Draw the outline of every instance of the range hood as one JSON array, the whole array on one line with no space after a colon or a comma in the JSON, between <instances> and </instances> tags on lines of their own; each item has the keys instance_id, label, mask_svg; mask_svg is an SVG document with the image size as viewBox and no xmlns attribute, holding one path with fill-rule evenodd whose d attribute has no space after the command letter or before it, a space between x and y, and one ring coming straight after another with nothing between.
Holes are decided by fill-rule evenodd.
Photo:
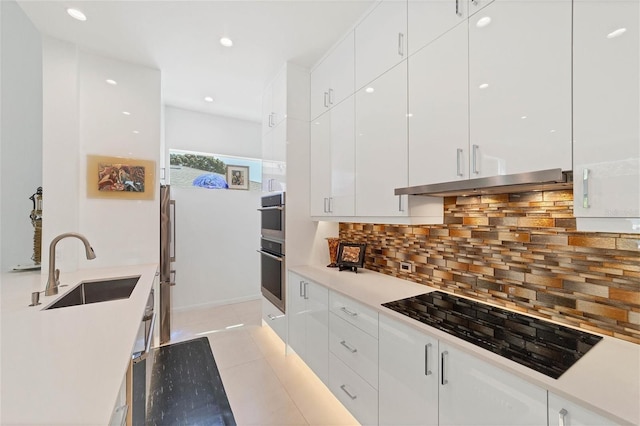
<instances>
[{"instance_id":1,"label":"range hood","mask_svg":"<svg viewBox=\"0 0 640 426\"><path fill-rule=\"evenodd\" d=\"M514 174L462 180L443 183L414 186L395 189L395 195L449 196L462 196L495 194L514 193L545 190L572 189L573 183L573 175L571 171L564 172L560 169L549 169L547 170Z\"/></svg>"}]
</instances>

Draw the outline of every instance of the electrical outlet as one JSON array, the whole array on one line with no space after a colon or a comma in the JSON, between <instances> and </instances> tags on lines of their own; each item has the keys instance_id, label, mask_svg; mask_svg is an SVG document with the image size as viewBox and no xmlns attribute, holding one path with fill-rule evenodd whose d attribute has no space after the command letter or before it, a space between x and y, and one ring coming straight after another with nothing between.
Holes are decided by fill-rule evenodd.
<instances>
[{"instance_id":1,"label":"electrical outlet","mask_svg":"<svg viewBox=\"0 0 640 426\"><path fill-rule=\"evenodd\" d=\"M413 267L412 263L408 262L400 262L400 271L409 273L413 272Z\"/></svg>"}]
</instances>

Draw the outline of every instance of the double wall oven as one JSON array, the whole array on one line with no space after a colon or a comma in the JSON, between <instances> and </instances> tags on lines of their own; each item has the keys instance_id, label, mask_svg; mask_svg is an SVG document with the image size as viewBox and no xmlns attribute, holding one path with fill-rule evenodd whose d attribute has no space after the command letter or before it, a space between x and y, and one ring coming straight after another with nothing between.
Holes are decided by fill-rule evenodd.
<instances>
[{"instance_id":1,"label":"double wall oven","mask_svg":"<svg viewBox=\"0 0 640 426\"><path fill-rule=\"evenodd\" d=\"M284 313L285 309L285 281L286 277L285 254L285 193L264 195L261 200L261 206L259 210L261 215L261 246L259 251L261 259L261 291L264 297Z\"/></svg>"}]
</instances>

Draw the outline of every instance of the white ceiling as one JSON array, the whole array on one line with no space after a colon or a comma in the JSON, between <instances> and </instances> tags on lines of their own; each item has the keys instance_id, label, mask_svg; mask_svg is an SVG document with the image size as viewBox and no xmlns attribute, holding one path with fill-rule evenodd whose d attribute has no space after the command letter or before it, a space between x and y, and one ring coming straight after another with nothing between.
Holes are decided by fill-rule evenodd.
<instances>
[{"instance_id":1,"label":"white ceiling","mask_svg":"<svg viewBox=\"0 0 640 426\"><path fill-rule=\"evenodd\" d=\"M107 56L160 69L162 73L163 103L183 108L256 121L260 120L261 98L262 90L284 62L289 61L311 68L376 0L356 0L214 1L18 1L19 4L34 24L43 34L74 43L91 51ZM80 9L87 17L87 21L81 22L69 17L65 11L69 7ZM231 37L235 45L231 48L222 47L218 42L221 36ZM203 102L206 95L216 99L213 103Z\"/></svg>"}]
</instances>

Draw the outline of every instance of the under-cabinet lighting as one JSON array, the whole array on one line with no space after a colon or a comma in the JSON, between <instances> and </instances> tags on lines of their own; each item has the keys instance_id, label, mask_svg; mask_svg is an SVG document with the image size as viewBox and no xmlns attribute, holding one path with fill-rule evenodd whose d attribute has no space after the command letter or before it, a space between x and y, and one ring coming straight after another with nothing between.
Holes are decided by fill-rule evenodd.
<instances>
[{"instance_id":1,"label":"under-cabinet lighting","mask_svg":"<svg viewBox=\"0 0 640 426\"><path fill-rule=\"evenodd\" d=\"M72 8L68 8L67 11L68 15L77 20L82 21L86 21L87 19L86 15L84 13L77 9Z\"/></svg>"}]
</instances>

